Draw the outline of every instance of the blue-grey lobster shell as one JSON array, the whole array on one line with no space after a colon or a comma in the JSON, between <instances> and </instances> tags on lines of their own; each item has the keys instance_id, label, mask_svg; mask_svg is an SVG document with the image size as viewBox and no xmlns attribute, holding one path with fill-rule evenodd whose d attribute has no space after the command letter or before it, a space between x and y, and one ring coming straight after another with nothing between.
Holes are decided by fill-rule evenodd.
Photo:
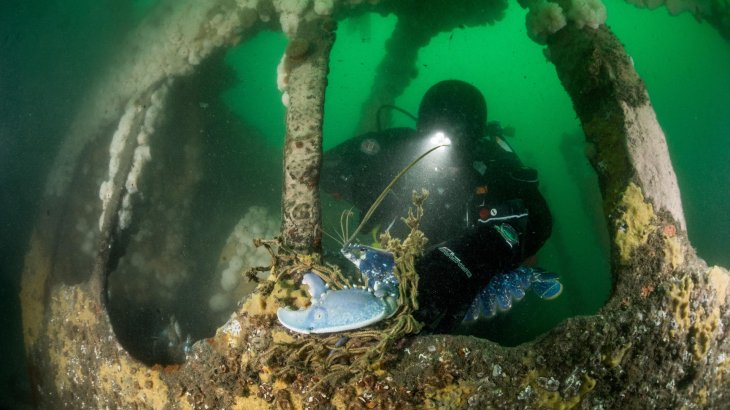
<instances>
[{"instance_id":1,"label":"blue-grey lobster shell","mask_svg":"<svg viewBox=\"0 0 730 410\"><path fill-rule=\"evenodd\" d=\"M278 309L277 316L281 324L290 330L301 333L328 333L352 330L367 326L389 317L394 314L398 306L398 281L394 274L395 261L393 255L389 252L363 245L349 244L342 248L341 253L360 270L365 286L334 290L330 290L320 277L310 271L303 276L302 284L308 285L311 302L309 307L295 311L287 307Z\"/></svg>"}]
</instances>

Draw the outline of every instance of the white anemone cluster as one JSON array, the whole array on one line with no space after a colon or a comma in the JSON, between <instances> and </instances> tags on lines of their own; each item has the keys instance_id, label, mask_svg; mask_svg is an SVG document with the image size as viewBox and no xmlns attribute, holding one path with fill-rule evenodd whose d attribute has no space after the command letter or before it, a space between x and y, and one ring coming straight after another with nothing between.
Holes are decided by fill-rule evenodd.
<instances>
[{"instance_id":1,"label":"white anemone cluster","mask_svg":"<svg viewBox=\"0 0 730 410\"><path fill-rule=\"evenodd\" d=\"M139 102L130 103L120 121L112 139L109 150L110 158L108 173L108 179L102 182L100 186L99 196L102 202L102 211L99 223L100 231L113 193L117 188L115 180L118 176L122 153L128 145L130 138L136 138L136 148L134 149L131 169L127 175L124 185L126 191L122 199L122 207L119 212L119 229L126 229L131 222L132 198L139 190L139 180L146 165L151 159L150 148L148 144L150 135L153 135L161 116L164 98L167 93L167 87L163 85L151 95L140 126L138 132L134 124L143 109L143 104Z\"/></svg>"},{"instance_id":2,"label":"white anemone cluster","mask_svg":"<svg viewBox=\"0 0 730 410\"><path fill-rule=\"evenodd\" d=\"M291 39L296 35L300 22L304 19L312 19L311 11L316 15L325 16L333 14L335 6L336 0L273 0L273 4L274 8L279 15L279 19L282 30L287 37ZM241 0L244 1L251 1L249 0Z\"/></svg>"},{"instance_id":3,"label":"white anemone cluster","mask_svg":"<svg viewBox=\"0 0 730 410\"><path fill-rule=\"evenodd\" d=\"M288 83L289 74L286 68L286 62L287 56L284 52L277 67L277 86L278 90L282 93L282 104L287 108L289 104Z\"/></svg>"},{"instance_id":4,"label":"white anemone cluster","mask_svg":"<svg viewBox=\"0 0 730 410\"><path fill-rule=\"evenodd\" d=\"M114 182L119 170L121 153L123 152L133 131L134 121L137 115L142 108L138 103L129 103L112 138L109 150L110 158L108 173L108 179L101 183L99 193L99 197L102 202L102 212L99 221L99 228L101 231L107 208L111 200L116 187Z\"/></svg>"},{"instance_id":5,"label":"white anemone cluster","mask_svg":"<svg viewBox=\"0 0 730 410\"><path fill-rule=\"evenodd\" d=\"M212 311L219 312L229 307L236 298L236 291L239 289L244 272L252 267L270 265L271 259L265 248L253 246L253 240L259 238L271 238L278 233L280 225L278 218L270 214L266 207L252 206L248 210L244 217L238 222L229 237L224 248L219 265L220 272L219 289L209 300L209 306Z\"/></svg>"},{"instance_id":6,"label":"white anemone cluster","mask_svg":"<svg viewBox=\"0 0 730 410\"><path fill-rule=\"evenodd\" d=\"M607 11L601 0L571 0L567 16L569 20L574 22L579 29L587 26L593 29L597 29L601 25L605 23L607 16Z\"/></svg>"},{"instance_id":7,"label":"white anemone cluster","mask_svg":"<svg viewBox=\"0 0 730 410\"><path fill-rule=\"evenodd\" d=\"M526 18L527 31L530 38L534 41L540 44L545 44L548 37L561 29L571 22L578 28L589 27L596 30L600 25L605 23L607 16L606 9L601 0L570 0L563 5L567 4L567 9L555 2L544 0L536 0L528 3L529 11Z\"/></svg>"},{"instance_id":8,"label":"white anemone cluster","mask_svg":"<svg viewBox=\"0 0 730 410\"><path fill-rule=\"evenodd\" d=\"M159 226L142 226L132 235L127 254L121 258L115 272L124 277L124 280L116 281L111 288L114 292L114 296L119 295L127 299L131 303L146 303L153 300L160 305L167 305L172 303L180 297L181 287L189 281L192 275L188 262L180 257L185 251L185 227L174 222L180 220L180 213L186 213L181 207L160 208L158 208L156 217L163 223ZM148 245L155 242L154 248Z\"/></svg>"},{"instance_id":9,"label":"white anemone cluster","mask_svg":"<svg viewBox=\"0 0 730 410\"><path fill-rule=\"evenodd\" d=\"M319 15L332 15L334 8L334 0L314 0L314 12Z\"/></svg>"},{"instance_id":10,"label":"white anemone cluster","mask_svg":"<svg viewBox=\"0 0 730 410\"><path fill-rule=\"evenodd\" d=\"M76 232L80 239L82 253L90 257L95 257L95 246L97 238L97 233L94 228L93 223L89 223L85 216L80 217L75 226ZM83 211L88 212L92 209L90 205L87 205Z\"/></svg>"},{"instance_id":11,"label":"white anemone cluster","mask_svg":"<svg viewBox=\"0 0 730 410\"><path fill-rule=\"evenodd\" d=\"M273 5L275 9L279 14L279 19L282 30L288 38L292 38L295 36L298 29L299 23L306 9L308 8L310 0L273 0Z\"/></svg>"},{"instance_id":12,"label":"white anemone cluster","mask_svg":"<svg viewBox=\"0 0 730 410\"><path fill-rule=\"evenodd\" d=\"M47 181L46 192L59 197L64 194L73 178L74 168L85 146L104 129L118 119L121 111L130 108L125 105L157 82L192 72L195 66L217 49L232 42L256 21L257 14L248 9L236 10L236 5L220 0L210 1L169 1L164 15L152 13L128 38L128 42L114 59L109 62L108 69L91 83L93 87L86 97L63 142ZM126 111L119 125L124 125Z\"/></svg>"},{"instance_id":13,"label":"white anemone cluster","mask_svg":"<svg viewBox=\"0 0 730 410\"><path fill-rule=\"evenodd\" d=\"M557 3L550 2L543 0L539 0L531 5L526 18L528 36L534 41L541 44L545 43L549 35L553 34L567 25L567 21L562 9Z\"/></svg>"}]
</instances>

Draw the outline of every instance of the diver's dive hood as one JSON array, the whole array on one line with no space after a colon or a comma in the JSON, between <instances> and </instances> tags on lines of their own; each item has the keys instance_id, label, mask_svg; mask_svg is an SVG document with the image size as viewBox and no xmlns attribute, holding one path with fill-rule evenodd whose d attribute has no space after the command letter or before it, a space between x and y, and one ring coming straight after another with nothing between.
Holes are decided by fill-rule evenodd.
<instances>
[{"instance_id":1,"label":"diver's dive hood","mask_svg":"<svg viewBox=\"0 0 730 410\"><path fill-rule=\"evenodd\" d=\"M429 135L440 131L444 133L457 145L473 143L486 134L487 108L485 99L479 90L471 84L457 80L445 80L434 85L426 92L419 107L417 126L417 131L422 135Z\"/></svg>"}]
</instances>

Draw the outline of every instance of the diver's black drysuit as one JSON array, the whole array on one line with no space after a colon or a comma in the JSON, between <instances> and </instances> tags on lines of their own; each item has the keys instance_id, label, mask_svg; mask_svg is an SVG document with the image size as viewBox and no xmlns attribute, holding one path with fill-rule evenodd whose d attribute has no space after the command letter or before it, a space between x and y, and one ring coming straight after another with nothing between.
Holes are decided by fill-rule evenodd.
<instances>
[{"instance_id":1,"label":"diver's black drysuit","mask_svg":"<svg viewBox=\"0 0 730 410\"><path fill-rule=\"evenodd\" d=\"M384 230L409 207L411 191L426 188L431 192L425 204L421 228L433 244L416 263L416 270L419 275L418 296L419 308L414 314L429 332L448 333L459 325L475 297L494 275L511 271L537 252L551 234L552 218L546 202L538 189L537 171L524 166L506 142L499 136L486 136L486 105L484 115L475 119L482 124L469 129L452 129L446 134L461 135L452 145L436 150L411 169L395 187L371 218L370 228L378 225ZM426 95L419 111L419 132L405 127L366 134L347 141L325 153L322 173L321 186L324 191L347 200L363 211L367 210L383 189L407 164L427 150L443 141L443 132L434 140L434 128L425 118L434 118L425 105ZM453 81L438 83L433 89L445 83L451 87L473 87L465 83ZM441 114L440 123L451 120L454 115L436 107ZM476 120L468 115L460 117L461 107L456 119L470 124ZM442 95L433 95L441 106L450 100ZM462 104L464 99L459 93L457 104Z\"/></svg>"}]
</instances>

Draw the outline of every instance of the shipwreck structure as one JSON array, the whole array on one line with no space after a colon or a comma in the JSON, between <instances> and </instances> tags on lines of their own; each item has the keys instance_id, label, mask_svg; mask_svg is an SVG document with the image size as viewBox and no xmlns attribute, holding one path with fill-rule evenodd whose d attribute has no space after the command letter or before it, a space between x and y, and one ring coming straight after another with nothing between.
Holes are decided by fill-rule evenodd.
<instances>
[{"instance_id":1,"label":"shipwreck structure","mask_svg":"<svg viewBox=\"0 0 730 410\"><path fill-rule=\"evenodd\" d=\"M611 237L611 269L616 288L607 304L595 316L570 318L536 341L509 348L478 338L454 336L418 336L406 330L403 337L384 344L377 360L328 379L327 357L313 357L304 350L286 350L315 340L289 334L277 324L273 314L280 301L299 297L285 282L288 266L316 264L321 245L318 182L321 159L323 109L329 60L338 20L364 13L396 14L398 21L363 113L392 101L407 87L417 52L431 36L458 26L498 22L506 1L268 0L163 1L131 37L116 63L91 91L67 135L49 178L43 208L32 236L22 280L23 329L35 403L42 408L392 408L617 408L634 405L651 408L707 408L730 402L730 276L725 268L708 266L695 253L687 237L679 190L664 137L645 89L621 43L605 25L605 9L599 0L524 1L529 37L543 45L573 103L591 149L590 160L598 175L606 223ZM145 241L137 225L141 178L158 174L150 147L172 100L186 91L185 82L221 52L264 29L282 30L289 40L276 73L286 113L280 247L269 240L275 274L263 281L214 336L191 345L179 342L186 358L181 364L151 366L130 354L115 332L109 312L114 296L108 289L122 256L135 241ZM725 1L698 2L690 11L715 25L725 37L730 37L730 11ZM175 212L192 213L185 200L197 178L194 169L165 186L177 200ZM338 369L352 362L362 347L347 343ZM74 240L59 240L78 227L95 233ZM181 149L179 156L195 164L195 149ZM666 1L666 7L678 13L687 3ZM289 355L286 361L271 353L274 348ZM146 193L146 203L155 203L155 193ZM646 7L661 6L660 2L641 2ZM158 263L168 267L174 256ZM174 255L175 240L167 248Z\"/></svg>"}]
</instances>

